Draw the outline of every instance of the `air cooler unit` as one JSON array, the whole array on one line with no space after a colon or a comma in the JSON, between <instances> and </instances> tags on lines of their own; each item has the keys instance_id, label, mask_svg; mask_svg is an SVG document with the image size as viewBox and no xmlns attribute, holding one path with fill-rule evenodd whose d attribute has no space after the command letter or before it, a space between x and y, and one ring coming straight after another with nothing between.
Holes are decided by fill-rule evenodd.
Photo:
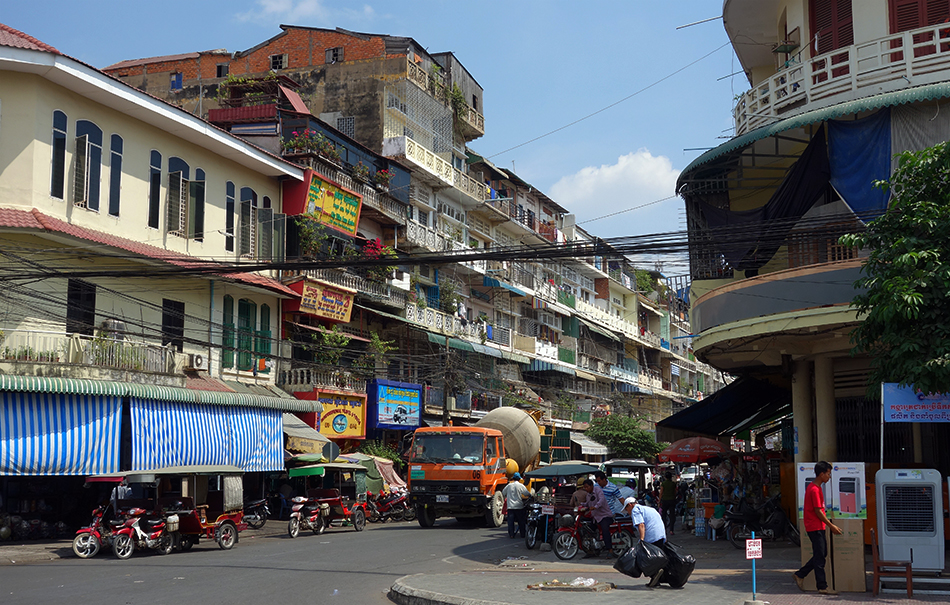
<instances>
[{"instance_id":1,"label":"air cooler unit","mask_svg":"<svg viewBox=\"0 0 950 605\"><path fill-rule=\"evenodd\" d=\"M937 470L915 470L881 469L875 475L880 559L885 560L911 560L913 571L943 572L945 561L941 476Z\"/></svg>"}]
</instances>

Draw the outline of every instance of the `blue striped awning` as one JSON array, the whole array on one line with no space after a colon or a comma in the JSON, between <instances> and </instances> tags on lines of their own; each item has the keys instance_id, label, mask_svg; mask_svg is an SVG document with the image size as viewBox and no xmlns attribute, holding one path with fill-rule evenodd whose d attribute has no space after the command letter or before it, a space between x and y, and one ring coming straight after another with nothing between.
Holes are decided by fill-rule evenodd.
<instances>
[{"instance_id":1,"label":"blue striped awning","mask_svg":"<svg viewBox=\"0 0 950 605\"><path fill-rule=\"evenodd\" d=\"M533 372L542 371L556 371L571 375L576 375L575 369L559 364L535 359L531 361L529 366L525 371Z\"/></svg>"},{"instance_id":2,"label":"blue striped awning","mask_svg":"<svg viewBox=\"0 0 950 605\"><path fill-rule=\"evenodd\" d=\"M0 475L81 475L106 474L119 471L121 414L121 400L117 397L99 394L4 392L0 397Z\"/></svg>"},{"instance_id":3,"label":"blue striped awning","mask_svg":"<svg viewBox=\"0 0 950 605\"><path fill-rule=\"evenodd\" d=\"M228 408L188 403L131 398L132 449L132 470L139 470L188 465L235 465L247 472L283 470L282 411L274 409L243 407Z\"/></svg>"}]
</instances>

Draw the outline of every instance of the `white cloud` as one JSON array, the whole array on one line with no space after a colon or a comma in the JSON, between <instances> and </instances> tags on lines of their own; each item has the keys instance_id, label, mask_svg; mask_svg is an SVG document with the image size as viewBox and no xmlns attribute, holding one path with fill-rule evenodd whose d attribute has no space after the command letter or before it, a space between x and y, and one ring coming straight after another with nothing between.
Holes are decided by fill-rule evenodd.
<instances>
[{"instance_id":1,"label":"white cloud","mask_svg":"<svg viewBox=\"0 0 950 605\"><path fill-rule=\"evenodd\" d=\"M670 160L662 156L654 156L645 148L621 157L616 164L585 168L574 174L562 178L550 189L550 197L576 215L578 224L593 235L608 238L668 232L684 229L679 217L682 213L682 198L676 197L653 204L649 203L673 196L679 171L673 168ZM613 215L599 220L594 220L608 215Z\"/></svg>"},{"instance_id":2,"label":"white cloud","mask_svg":"<svg viewBox=\"0 0 950 605\"><path fill-rule=\"evenodd\" d=\"M374 10L368 5L356 8L339 9L337 4L328 3L323 0L256 0L257 7L246 12L237 14L237 18L242 21L264 22L268 26L274 21L291 24L330 24L340 19L342 15L366 19L374 17Z\"/></svg>"}]
</instances>

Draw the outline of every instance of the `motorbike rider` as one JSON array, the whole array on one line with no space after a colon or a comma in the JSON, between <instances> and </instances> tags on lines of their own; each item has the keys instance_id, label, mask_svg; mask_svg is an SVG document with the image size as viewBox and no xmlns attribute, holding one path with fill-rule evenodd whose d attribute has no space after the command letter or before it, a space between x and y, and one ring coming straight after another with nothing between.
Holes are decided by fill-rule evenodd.
<instances>
[{"instance_id":1,"label":"motorbike rider","mask_svg":"<svg viewBox=\"0 0 950 605\"><path fill-rule=\"evenodd\" d=\"M621 503L621 511L624 506L623 504L627 498L636 497L637 484L637 480L633 478L628 478L624 485L619 487L619 499Z\"/></svg>"},{"instance_id":2,"label":"motorbike rider","mask_svg":"<svg viewBox=\"0 0 950 605\"><path fill-rule=\"evenodd\" d=\"M624 512L630 514L633 525L637 529L640 540L662 547L666 541L666 529L661 515L656 509L639 504L635 498L629 496L624 503ZM660 570L657 574L653 576L647 586L652 587L657 585L664 570Z\"/></svg>"},{"instance_id":3,"label":"motorbike rider","mask_svg":"<svg viewBox=\"0 0 950 605\"><path fill-rule=\"evenodd\" d=\"M577 490L571 495L570 506L573 508L586 506L588 502L590 495L584 486L585 478L583 477L577 479Z\"/></svg>"},{"instance_id":4,"label":"motorbike rider","mask_svg":"<svg viewBox=\"0 0 950 605\"><path fill-rule=\"evenodd\" d=\"M613 514L610 508L608 500L603 487L609 483L604 472L600 471L596 471L594 475L597 485L588 479L585 482L585 489L593 496L589 503L594 521L600 527L602 539L603 540L607 558L614 558L617 556L612 550L612 542L610 530L610 526L613 522Z\"/></svg>"}]
</instances>

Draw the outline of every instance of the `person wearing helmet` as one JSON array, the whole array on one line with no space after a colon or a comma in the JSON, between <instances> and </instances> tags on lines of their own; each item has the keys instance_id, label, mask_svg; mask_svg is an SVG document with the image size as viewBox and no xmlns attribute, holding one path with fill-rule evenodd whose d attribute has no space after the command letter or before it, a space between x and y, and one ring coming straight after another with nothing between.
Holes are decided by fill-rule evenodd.
<instances>
[{"instance_id":1,"label":"person wearing helmet","mask_svg":"<svg viewBox=\"0 0 950 605\"><path fill-rule=\"evenodd\" d=\"M520 473L516 472L512 475L512 479L502 491L502 495L506 498L508 534L510 538L516 538L515 525L517 521L518 533L522 539L526 536L527 516L526 501L530 498L530 494L527 488L521 482L521 477Z\"/></svg>"}]
</instances>

